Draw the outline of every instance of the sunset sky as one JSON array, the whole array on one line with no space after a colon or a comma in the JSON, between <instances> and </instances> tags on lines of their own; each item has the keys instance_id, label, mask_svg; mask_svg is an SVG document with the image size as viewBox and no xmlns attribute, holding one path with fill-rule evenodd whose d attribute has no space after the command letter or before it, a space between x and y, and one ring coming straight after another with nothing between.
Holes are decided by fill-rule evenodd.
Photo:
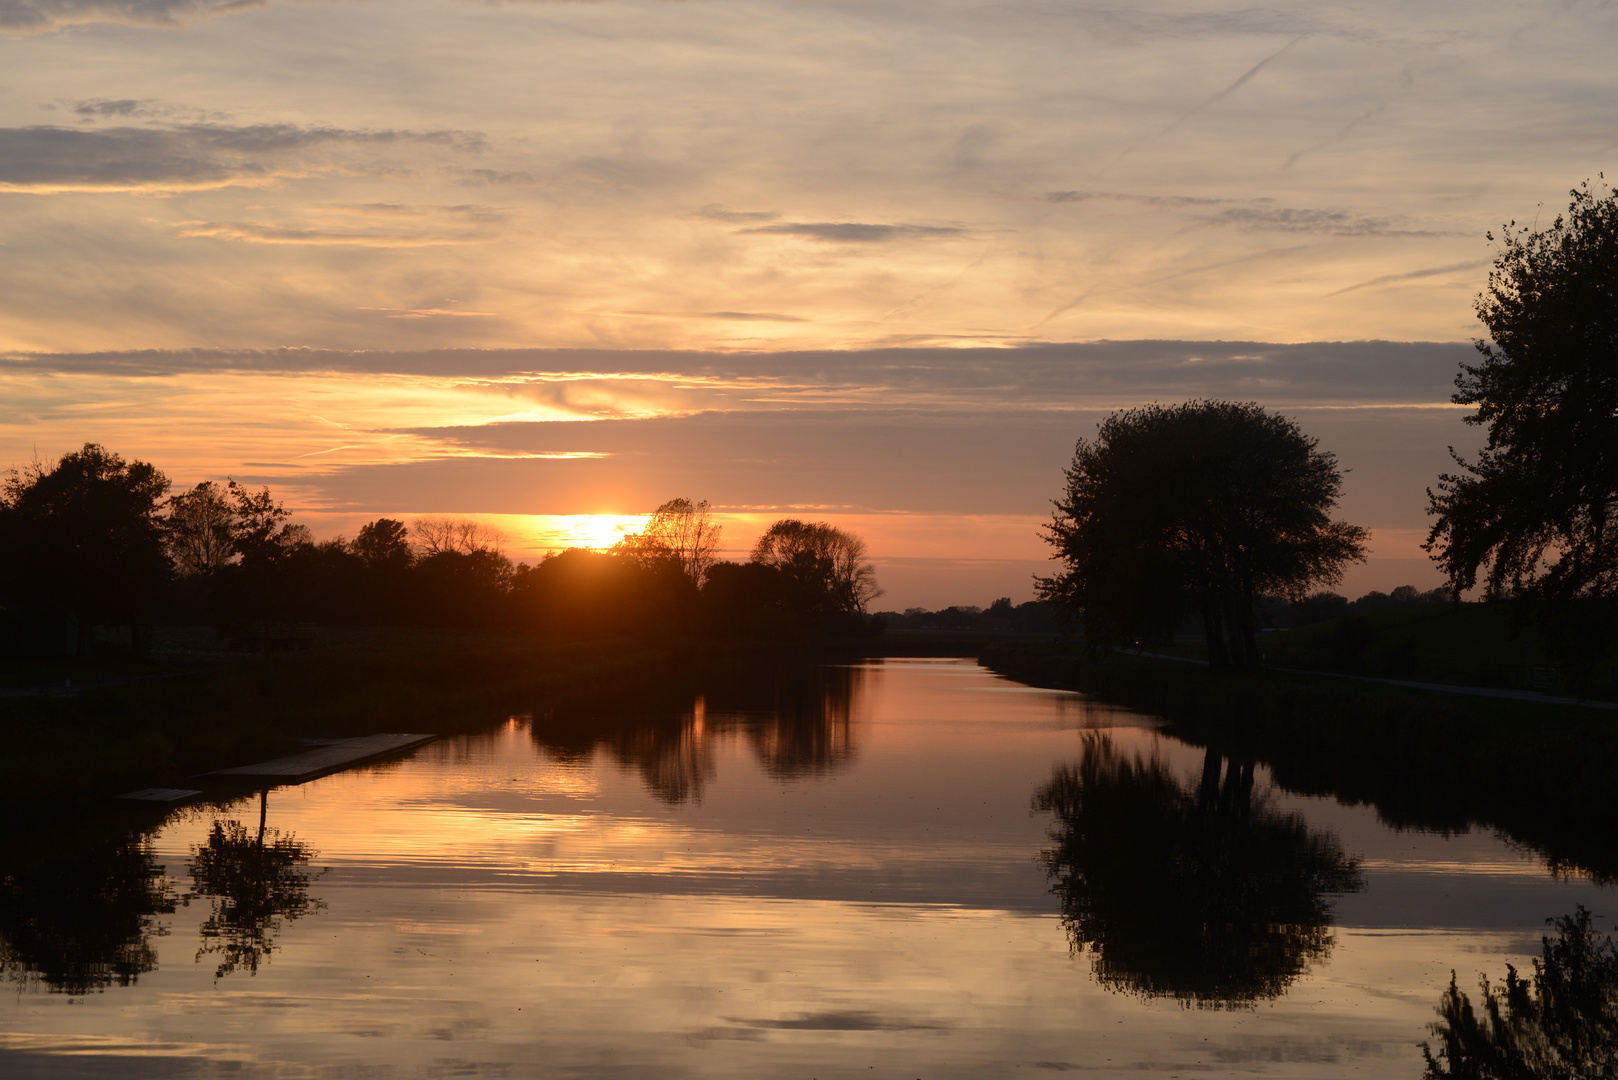
<instances>
[{"instance_id":1,"label":"sunset sky","mask_svg":"<svg viewBox=\"0 0 1618 1080\"><path fill-rule=\"evenodd\" d=\"M325 537L380 515L487 514L520 559L569 542L604 543L670 496L711 500L738 554L778 515L830 519L869 539L888 608L1026 598L1046 553L1038 535L1076 439L1115 408L1208 395L1258 401L1296 418L1349 468L1342 516L1373 529L1373 561L1351 571L1343 592L1439 583L1421 550L1426 489L1457 449L1478 445L1447 396L1479 328L1472 312L1503 222L1549 224L1576 183L1618 165L1618 9L1603 3L1127 4L736 0L641 2L0 0L0 466L53 457L89 439L160 465L180 485L226 476L270 487Z\"/></svg>"}]
</instances>

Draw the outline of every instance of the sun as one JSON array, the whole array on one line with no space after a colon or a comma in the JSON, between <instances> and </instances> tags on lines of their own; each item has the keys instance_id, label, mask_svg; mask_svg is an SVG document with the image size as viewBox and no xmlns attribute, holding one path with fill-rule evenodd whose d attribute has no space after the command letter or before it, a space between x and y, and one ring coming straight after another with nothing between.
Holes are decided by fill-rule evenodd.
<instances>
[{"instance_id":1,"label":"sun","mask_svg":"<svg viewBox=\"0 0 1618 1080\"><path fill-rule=\"evenodd\" d=\"M549 516L539 529L539 539L547 546L558 548L584 547L589 548L609 548L627 535L638 532L646 525L648 515L588 515Z\"/></svg>"}]
</instances>

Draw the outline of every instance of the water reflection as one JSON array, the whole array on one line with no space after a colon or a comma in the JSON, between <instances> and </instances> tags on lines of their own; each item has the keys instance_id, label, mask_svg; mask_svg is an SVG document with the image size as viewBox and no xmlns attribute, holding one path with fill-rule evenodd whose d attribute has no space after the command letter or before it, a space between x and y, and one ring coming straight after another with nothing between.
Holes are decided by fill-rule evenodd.
<instances>
[{"instance_id":1,"label":"water reflection","mask_svg":"<svg viewBox=\"0 0 1618 1080\"><path fill-rule=\"evenodd\" d=\"M534 721L532 737L552 760L583 766L601 749L622 767L636 770L654 796L671 805L701 800L705 787L716 777L716 752L723 741L743 735L767 773L781 780L830 774L855 759L856 750L852 717L868 671L861 667L803 665L794 667L769 666L706 671L698 687L625 688L614 694L557 703Z\"/></svg>"},{"instance_id":2,"label":"water reflection","mask_svg":"<svg viewBox=\"0 0 1618 1080\"><path fill-rule=\"evenodd\" d=\"M173 913L179 899L155 860L147 838L122 834L94 843L65 857L57 856L0 875L0 969L7 981L78 997L113 985L128 986L158 965L151 939L166 932L156 917Z\"/></svg>"},{"instance_id":3,"label":"water reflection","mask_svg":"<svg viewBox=\"0 0 1618 1080\"><path fill-rule=\"evenodd\" d=\"M1493 986L1485 975L1480 978L1480 1012L1458 987L1454 972L1438 1010L1440 1020L1430 1026L1439 1043L1437 1054L1424 1042L1425 1078L1467 1078L1471 1080L1554 1080L1618 1076L1618 942L1594 929L1590 912L1580 906L1575 914L1551 920L1557 936L1542 938L1542 956L1533 961L1533 975L1525 981L1510 964L1504 982Z\"/></svg>"},{"instance_id":4,"label":"water reflection","mask_svg":"<svg viewBox=\"0 0 1618 1080\"><path fill-rule=\"evenodd\" d=\"M1330 896L1364 888L1357 861L1346 856L1332 833L1310 830L1300 815L1276 812L1254 788L1253 763L1224 760L1209 749L1197 787L1184 786L1158 757L1123 756L1106 735L1088 735L1078 764L1060 767L1035 797L1035 808L1054 813L1053 848L1043 854L1074 952L1090 951L1096 979L1108 989L1207 1007L1231 1007L1276 997L1332 948Z\"/></svg>"},{"instance_id":5,"label":"water reflection","mask_svg":"<svg viewBox=\"0 0 1618 1080\"><path fill-rule=\"evenodd\" d=\"M307 864L315 853L293 835L266 827L267 791L260 795L260 818L256 833L237 820L215 820L205 842L194 847L190 870L194 896L213 900L212 913L200 924L202 943L196 958L218 953L217 979L241 969L253 975L275 947L274 939L284 920L295 920L325 906L307 893L313 875Z\"/></svg>"}]
</instances>

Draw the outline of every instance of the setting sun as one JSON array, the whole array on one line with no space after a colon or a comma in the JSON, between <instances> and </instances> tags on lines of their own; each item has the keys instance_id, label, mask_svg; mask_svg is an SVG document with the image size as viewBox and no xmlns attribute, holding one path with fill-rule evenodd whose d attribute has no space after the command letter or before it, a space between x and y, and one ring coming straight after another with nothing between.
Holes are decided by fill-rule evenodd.
<instances>
[{"instance_id":1,"label":"setting sun","mask_svg":"<svg viewBox=\"0 0 1618 1080\"><path fill-rule=\"evenodd\" d=\"M648 515L618 515L599 514L559 516L536 515L534 536L538 546L553 549L563 549L575 547L596 548L609 548L627 535L639 532L648 520Z\"/></svg>"}]
</instances>

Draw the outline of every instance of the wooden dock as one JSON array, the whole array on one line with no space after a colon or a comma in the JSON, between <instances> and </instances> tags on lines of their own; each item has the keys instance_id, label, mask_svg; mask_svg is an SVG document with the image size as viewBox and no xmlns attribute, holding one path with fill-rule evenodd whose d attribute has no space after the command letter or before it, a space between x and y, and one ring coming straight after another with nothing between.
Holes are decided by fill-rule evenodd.
<instances>
[{"instance_id":1,"label":"wooden dock","mask_svg":"<svg viewBox=\"0 0 1618 1080\"><path fill-rule=\"evenodd\" d=\"M337 740L309 740L312 748L295 754L263 762L210 772L197 777L195 781L257 781L278 784L297 784L350 767L399 754L434 740L439 736L428 734L378 734L369 736Z\"/></svg>"}]
</instances>

